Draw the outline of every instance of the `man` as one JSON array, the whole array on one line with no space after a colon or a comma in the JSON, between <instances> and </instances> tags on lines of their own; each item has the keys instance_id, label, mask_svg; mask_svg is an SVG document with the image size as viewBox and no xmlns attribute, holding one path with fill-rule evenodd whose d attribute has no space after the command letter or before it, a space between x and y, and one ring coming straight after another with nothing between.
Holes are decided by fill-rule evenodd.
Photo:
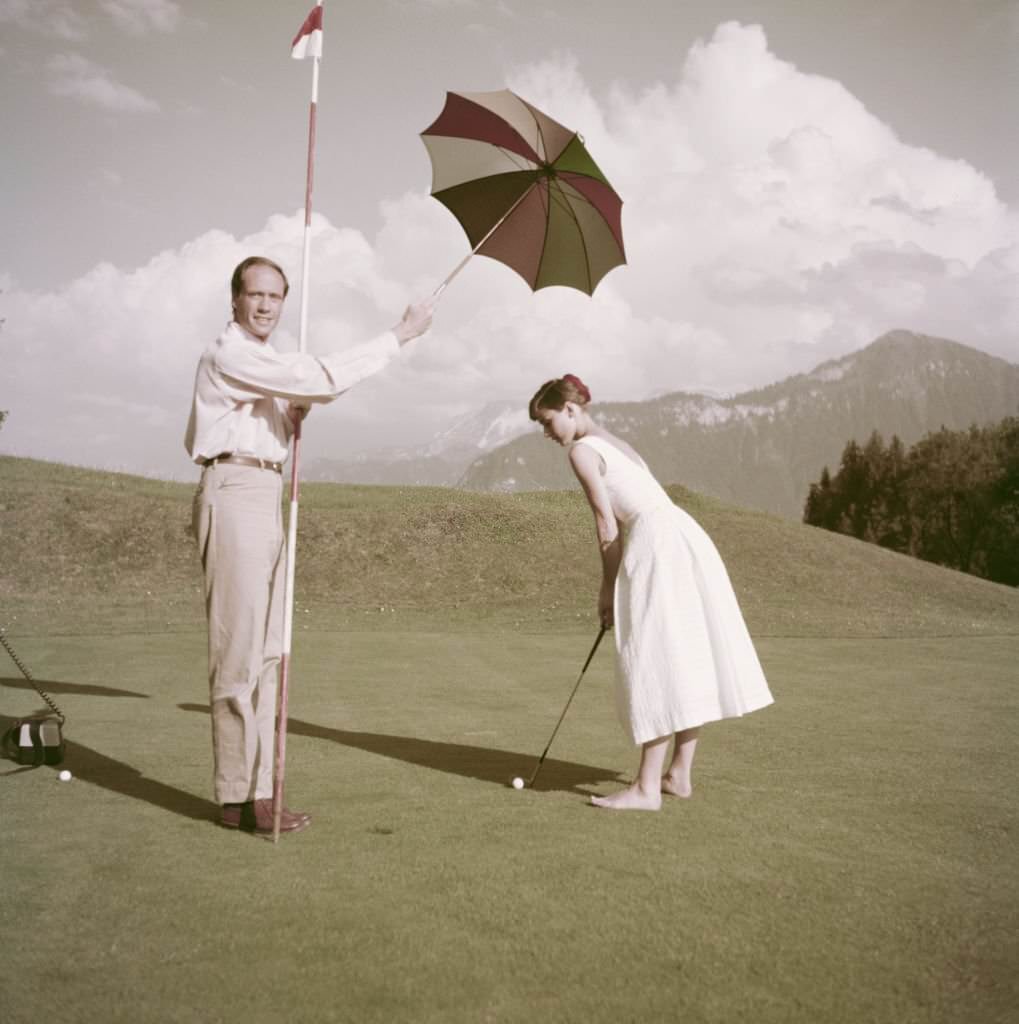
<instances>
[{"instance_id":1,"label":"man","mask_svg":"<svg viewBox=\"0 0 1019 1024\"><path fill-rule=\"evenodd\" d=\"M191 458L204 468L192 515L204 572L209 638L209 675L214 761L214 787L222 825L262 835L273 834L272 805L275 715L282 636L285 552L281 519L282 467L295 426L311 402L329 402L361 380L381 370L404 344L428 330L433 312L429 303L409 307L400 322L390 331L363 345L324 356L277 352L268 341L278 321L289 286L281 267L263 257L248 257L236 267L232 279L233 320L200 357L185 445ZM281 832L299 832L310 823L310 815L282 809Z\"/></svg>"}]
</instances>

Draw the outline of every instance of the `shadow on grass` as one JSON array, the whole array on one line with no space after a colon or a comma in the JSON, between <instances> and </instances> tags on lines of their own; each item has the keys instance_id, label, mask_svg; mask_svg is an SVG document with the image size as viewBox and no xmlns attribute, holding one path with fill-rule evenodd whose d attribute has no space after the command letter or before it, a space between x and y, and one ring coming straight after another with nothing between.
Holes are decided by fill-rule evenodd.
<instances>
[{"instance_id":1,"label":"shadow on grass","mask_svg":"<svg viewBox=\"0 0 1019 1024\"><path fill-rule=\"evenodd\" d=\"M288 733L326 740L418 766L504 786L515 776L529 777L537 763L538 755L429 740L420 738L336 729L289 718ZM567 791L586 795L588 791L579 787L597 785L603 782L620 780L620 773L615 770L547 758L533 788L538 791ZM209 706L183 702L177 706L182 710L209 714Z\"/></svg>"},{"instance_id":2,"label":"shadow on grass","mask_svg":"<svg viewBox=\"0 0 1019 1024\"><path fill-rule=\"evenodd\" d=\"M36 680L36 684L43 690L49 693L89 696L149 698L148 694L127 690L92 684L78 684L69 682ZM31 683L22 678L0 678L0 686L15 689L35 691Z\"/></svg>"},{"instance_id":3,"label":"shadow on grass","mask_svg":"<svg viewBox=\"0 0 1019 1024\"><path fill-rule=\"evenodd\" d=\"M49 767L54 771L67 767L77 779L125 796L143 801L176 814L196 820L214 821L219 811L217 804L145 776L134 767L67 738L65 733L65 755L62 765ZM6 732L16 720L0 714L0 735ZM13 768L7 775L19 774L25 768ZM33 770L47 770L43 767Z\"/></svg>"}]
</instances>

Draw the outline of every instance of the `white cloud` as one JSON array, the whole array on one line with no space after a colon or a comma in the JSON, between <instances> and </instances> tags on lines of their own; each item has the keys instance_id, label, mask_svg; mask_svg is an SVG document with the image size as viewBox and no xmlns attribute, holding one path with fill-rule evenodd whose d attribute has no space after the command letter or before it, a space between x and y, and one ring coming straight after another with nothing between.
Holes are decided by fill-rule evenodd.
<instances>
[{"instance_id":1,"label":"white cloud","mask_svg":"<svg viewBox=\"0 0 1019 1024\"><path fill-rule=\"evenodd\" d=\"M625 200L623 218L629 266L613 272L599 290L619 291L642 322L688 323L726 340L712 353L686 353L681 364L661 350L653 376L667 387L682 387L684 378L728 390L767 382L865 342L889 327L904 326L948 335L999 354L1019 359L1019 320L1000 313L1002 303L975 302L975 280L992 278L983 263L995 252L1014 252L1019 240L1016 215L998 200L988 179L966 163L904 144L837 82L801 72L769 52L762 29L728 24L692 48L677 79L635 95L618 85L605 104L596 102L572 59L560 58L516 71L511 87L584 136L594 157ZM901 254L916 251L936 265L957 266L951 290L914 286L917 276L928 275ZM860 254L877 250L898 253L894 272L900 283L881 292L869 283L875 268ZM835 271L847 291L820 293L816 278ZM1007 287L1000 271L993 287Z\"/></svg>"},{"instance_id":2,"label":"white cloud","mask_svg":"<svg viewBox=\"0 0 1019 1024\"><path fill-rule=\"evenodd\" d=\"M1019 217L998 200L987 178L963 162L905 145L837 82L805 74L771 54L761 29L727 24L693 48L675 78L635 95L618 85L606 99L595 98L569 55L514 71L510 85L534 104L583 134L594 157L625 200L623 219L629 265L610 272L592 298L563 288L532 293L512 271L485 258L474 259L443 296L432 333L409 347L383 374L361 385L309 422L307 454L422 441L457 415L493 399L526 400L541 381L570 370L587 380L597 399L641 399L664 391L701 388L730 392L770 383L868 343L888 328L902 327L950 338L1019 361ZM234 263L254 251L270 255L290 270L295 289L277 343L293 347L298 304L302 217L276 216L244 239L213 231L128 273L103 264L58 293L29 293L11 287L0 299L10 411L0 442L17 453L187 474L181 441L196 357L228 316L227 282ZM383 202L383 227L373 240L316 215L313 241L312 351L351 344L392 323L409 300L427 296L468 250L462 230L442 205L420 192Z\"/></svg>"},{"instance_id":3,"label":"white cloud","mask_svg":"<svg viewBox=\"0 0 1019 1024\"><path fill-rule=\"evenodd\" d=\"M70 7L62 5L58 5L49 10L44 28L59 38L71 41L78 41L86 38L89 35L85 20L77 11Z\"/></svg>"},{"instance_id":4,"label":"white cloud","mask_svg":"<svg viewBox=\"0 0 1019 1024\"><path fill-rule=\"evenodd\" d=\"M117 27L130 34L141 35L152 31L173 32L179 23L180 13L180 5L172 0L102 0L100 6L112 19Z\"/></svg>"},{"instance_id":5,"label":"white cloud","mask_svg":"<svg viewBox=\"0 0 1019 1024\"><path fill-rule=\"evenodd\" d=\"M481 5L481 0L399 0L397 6L402 6L408 8L424 8L428 10L449 10L478 9Z\"/></svg>"},{"instance_id":6,"label":"white cloud","mask_svg":"<svg viewBox=\"0 0 1019 1024\"><path fill-rule=\"evenodd\" d=\"M214 230L178 249L161 253L144 266L128 273L103 263L59 292L24 292L7 279L0 301L0 317L6 318L0 345L5 365L4 407L12 412L0 438L9 451L93 465L187 474L182 442L195 363L201 350L229 320L229 278L235 264L251 252L269 255L289 270L295 286L287 317L275 339L280 348L295 348L303 215L272 217L263 229L239 240ZM316 267L312 351L342 347L367 337L394 323L402 309L403 289L380 278L371 245L357 232L336 228L318 216L314 221ZM380 310L376 296L390 303Z\"/></svg>"},{"instance_id":7,"label":"white cloud","mask_svg":"<svg viewBox=\"0 0 1019 1024\"><path fill-rule=\"evenodd\" d=\"M58 96L69 97L84 103L112 111L129 113L158 111L159 107L157 103L130 87L116 80L109 70L98 65L77 54L60 54L52 56L47 63L50 92Z\"/></svg>"},{"instance_id":8,"label":"white cloud","mask_svg":"<svg viewBox=\"0 0 1019 1024\"><path fill-rule=\"evenodd\" d=\"M9 23L17 26L22 29L71 41L76 41L86 38L88 34L85 18L70 6L48 0L0 0L0 24Z\"/></svg>"}]
</instances>

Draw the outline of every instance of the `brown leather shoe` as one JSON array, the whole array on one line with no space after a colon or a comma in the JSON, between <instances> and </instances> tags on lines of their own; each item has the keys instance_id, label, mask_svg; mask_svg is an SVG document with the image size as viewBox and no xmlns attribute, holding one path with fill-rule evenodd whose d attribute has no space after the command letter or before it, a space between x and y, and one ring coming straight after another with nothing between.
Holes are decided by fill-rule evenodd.
<instances>
[{"instance_id":1,"label":"brown leather shoe","mask_svg":"<svg viewBox=\"0 0 1019 1024\"><path fill-rule=\"evenodd\" d=\"M271 799L264 798L240 803L228 803L221 806L220 821L221 825L262 836L273 836L273 808ZM301 831L311 823L311 815L301 812L293 812L284 807L281 813L280 832L295 833Z\"/></svg>"}]
</instances>

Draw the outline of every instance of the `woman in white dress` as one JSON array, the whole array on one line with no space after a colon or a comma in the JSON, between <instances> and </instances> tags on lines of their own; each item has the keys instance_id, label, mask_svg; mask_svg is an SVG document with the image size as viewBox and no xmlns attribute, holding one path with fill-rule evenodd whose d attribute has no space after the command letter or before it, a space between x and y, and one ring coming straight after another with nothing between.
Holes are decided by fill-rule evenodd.
<instances>
[{"instance_id":1,"label":"woman in white dress","mask_svg":"<svg viewBox=\"0 0 1019 1024\"><path fill-rule=\"evenodd\" d=\"M628 788L607 797L592 796L591 803L603 808L658 810L664 793L686 798L692 794L691 769L701 724L736 717L771 704L773 700L723 562L710 538L689 514L676 506L630 445L606 431L589 414L590 391L576 376L568 375L545 383L530 400L530 416L543 427L545 436L568 448L568 456L594 514L603 571L597 611L602 624L615 627L617 712L631 740L642 748L638 777ZM664 767L671 738L675 739L672 761Z\"/></svg>"}]
</instances>

